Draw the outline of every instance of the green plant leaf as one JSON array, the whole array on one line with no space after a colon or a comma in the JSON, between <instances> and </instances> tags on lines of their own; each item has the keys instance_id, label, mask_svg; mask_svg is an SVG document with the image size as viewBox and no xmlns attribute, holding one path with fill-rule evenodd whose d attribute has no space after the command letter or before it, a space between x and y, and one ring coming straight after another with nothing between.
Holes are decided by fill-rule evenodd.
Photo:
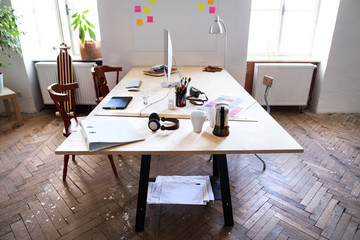
<instances>
[{"instance_id":1,"label":"green plant leaf","mask_svg":"<svg viewBox=\"0 0 360 240\"><path fill-rule=\"evenodd\" d=\"M92 40L96 41L96 37L95 33L90 29L92 28L88 28L88 32L91 39L94 39Z\"/></svg>"},{"instance_id":2,"label":"green plant leaf","mask_svg":"<svg viewBox=\"0 0 360 240\"><path fill-rule=\"evenodd\" d=\"M83 28L80 24L79 31L79 37L82 43L84 43L85 37L85 33Z\"/></svg>"},{"instance_id":3,"label":"green plant leaf","mask_svg":"<svg viewBox=\"0 0 360 240\"><path fill-rule=\"evenodd\" d=\"M76 18L78 14L79 13L76 13L72 15L72 18Z\"/></svg>"},{"instance_id":4,"label":"green plant leaf","mask_svg":"<svg viewBox=\"0 0 360 240\"><path fill-rule=\"evenodd\" d=\"M83 14L85 14L89 12L89 9L88 9L84 11Z\"/></svg>"},{"instance_id":5,"label":"green plant leaf","mask_svg":"<svg viewBox=\"0 0 360 240\"><path fill-rule=\"evenodd\" d=\"M19 36L24 34L24 32L18 29L18 25L19 17L15 15L15 10L8 6L1 6L0 9L0 50L3 56L11 59L14 53L22 54L20 45ZM0 63L0 67L4 67L12 64L8 62L4 63L2 60Z\"/></svg>"},{"instance_id":6,"label":"green plant leaf","mask_svg":"<svg viewBox=\"0 0 360 240\"><path fill-rule=\"evenodd\" d=\"M73 29L75 31L80 24L76 24Z\"/></svg>"},{"instance_id":7,"label":"green plant leaf","mask_svg":"<svg viewBox=\"0 0 360 240\"><path fill-rule=\"evenodd\" d=\"M95 30L95 26L87 20L85 20L85 21L89 27L94 28Z\"/></svg>"},{"instance_id":8,"label":"green plant leaf","mask_svg":"<svg viewBox=\"0 0 360 240\"><path fill-rule=\"evenodd\" d=\"M77 18L72 22L71 26L77 24L79 21L79 19Z\"/></svg>"},{"instance_id":9,"label":"green plant leaf","mask_svg":"<svg viewBox=\"0 0 360 240\"><path fill-rule=\"evenodd\" d=\"M84 23L84 31L86 32L87 31L87 27Z\"/></svg>"}]
</instances>

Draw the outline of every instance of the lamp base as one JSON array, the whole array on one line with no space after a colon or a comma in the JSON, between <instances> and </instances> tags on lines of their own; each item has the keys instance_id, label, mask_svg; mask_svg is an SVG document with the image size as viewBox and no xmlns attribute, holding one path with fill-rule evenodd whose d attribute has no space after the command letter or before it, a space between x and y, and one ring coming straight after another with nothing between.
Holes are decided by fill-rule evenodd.
<instances>
[{"instance_id":1,"label":"lamp base","mask_svg":"<svg viewBox=\"0 0 360 240\"><path fill-rule=\"evenodd\" d=\"M180 86L180 82L162 82L161 85L163 88L171 87Z\"/></svg>"}]
</instances>

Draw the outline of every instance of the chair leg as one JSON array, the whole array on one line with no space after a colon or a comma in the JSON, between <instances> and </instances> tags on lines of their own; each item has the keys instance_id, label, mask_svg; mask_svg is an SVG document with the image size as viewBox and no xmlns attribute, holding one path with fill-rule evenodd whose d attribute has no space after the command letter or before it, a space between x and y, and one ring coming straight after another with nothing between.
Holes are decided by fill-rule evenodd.
<instances>
[{"instance_id":1,"label":"chair leg","mask_svg":"<svg viewBox=\"0 0 360 240\"><path fill-rule=\"evenodd\" d=\"M69 155L64 155L64 162L63 175L63 179L64 183L66 181L67 171L69 159Z\"/></svg>"},{"instance_id":2,"label":"chair leg","mask_svg":"<svg viewBox=\"0 0 360 240\"><path fill-rule=\"evenodd\" d=\"M267 170L266 169L266 164L264 160L257 154L254 154L258 159L262 161L263 165L263 171Z\"/></svg>"},{"instance_id":3,"label":"chair leg","mask_svg":"<svg viewBox=\"0 0 360 240\"><path fill-rule=\"evenodd\" d=\"M75 155L72 155L72 160L74 163L75 159Z\"/></svg>"},{"instance_id":4,"label":"chair leg","mask_svg":"<svg viewBox=\"0 0 360 240\"><path fill-rule=\"evenodd\" d=\"M118 176L115 164L114 163L113 156L111 155L107 155L109 159L112 169L116 178L118 178Z\"/></svg>"}]
</instances>

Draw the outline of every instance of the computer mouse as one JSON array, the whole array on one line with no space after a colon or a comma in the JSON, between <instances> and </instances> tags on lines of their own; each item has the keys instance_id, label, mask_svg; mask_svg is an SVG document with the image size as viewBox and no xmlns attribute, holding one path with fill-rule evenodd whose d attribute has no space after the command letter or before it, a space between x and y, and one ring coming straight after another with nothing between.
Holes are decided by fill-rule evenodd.
<instances>
[{"instance_id":1,"label":"computer mouse","mask_svg":"<svg viewBox=\"0 0 360 240\"><path fill-rule=\"evenodd\" d=\"M127 89L129 91L140 91L140 88L136 87L132 87Z\"/></svg>"}]
</instances>

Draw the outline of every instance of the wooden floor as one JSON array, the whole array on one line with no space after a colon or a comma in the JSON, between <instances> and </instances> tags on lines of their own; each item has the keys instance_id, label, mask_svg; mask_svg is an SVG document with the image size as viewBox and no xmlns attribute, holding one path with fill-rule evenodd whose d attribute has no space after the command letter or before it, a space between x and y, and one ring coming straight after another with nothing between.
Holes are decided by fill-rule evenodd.
<instances>
[{"instance_id":1,"label":"wooden floor","mask_svg":"<svg viewBox=\"0 0 360 240\"><path fill-rule=\"evenodd\" d=\"M275 112L273 116L305 149L304 154L261 154L267 163L267 170L262 173L262 163L253 155L229 155L228 160L235 225L231 227L223 227L223 219L221 202L217 201L204 206L164 205L147 205L145 233L134 233L134 227L140 156L114 156L120 178L115 180L106 156L77 156L76 164L70 163L67 185L61 181L63 157L54 155L54 151L64 139L62 135L62 122L54 117L53 113L45 113L34 116L25 116L25 125L17 129L15 119L0 118L0 239L143 239L360 239L360 114L344 114L316 115L311 113ZM151 166L151 177L158 175L208 175L212 173L212 163L208 161L208 155L181 155L169 158L168 156L154 157Z\"/></svg>"}]
</instances>

